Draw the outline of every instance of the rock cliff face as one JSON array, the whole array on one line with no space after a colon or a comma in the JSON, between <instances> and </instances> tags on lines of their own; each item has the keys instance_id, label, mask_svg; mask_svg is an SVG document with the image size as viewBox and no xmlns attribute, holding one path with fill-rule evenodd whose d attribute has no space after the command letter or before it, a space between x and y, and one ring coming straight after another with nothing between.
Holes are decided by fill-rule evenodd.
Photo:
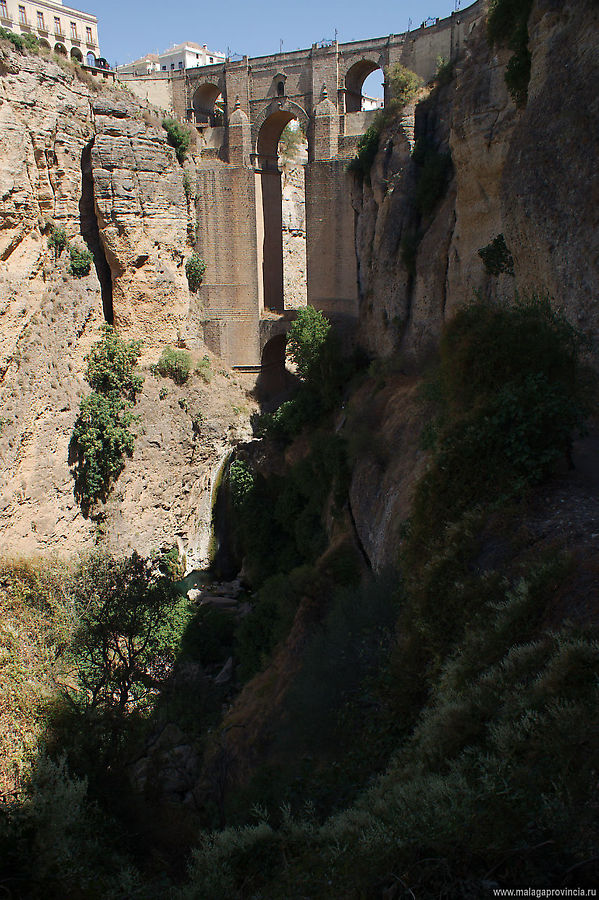
<instances>
[{"instance_id":1,"label":"rock cliff face","mask_svg":"<svg viewBox=\"0 0 599 900\"><path fill-rule=\"evenodd\" d=\"M1 45L0 52L0 277L3 293L0 311L0 402L2 406L0 512L0 553L15 555L52 551L67 555L91 549L98 540L120 550L134 548L143 553L178 543L192 566L204 561L208 550L211 488L220 460L237 438L248 436L247 421L252 404L243 385L212 359L213 383L209 388L197 374L182 388L148 373L136 410L139 417L137 446L97 523L84 518L75 502L69 460L69 443L80 400L89 389L84 381L85 357L105 319L113 320L128 336L143 339L143 364L155 362L164 346L180 339L203 354L196 330L188 324L198 303L188 290L183 267L188 245L188 207L181 168L158 120L137 100L118 88L88 86L50 60L19 54ZM87 277L76 279L68 273L68 252L56 258L48 246L49 220L64 229L73 246L92 248L96 264ZM193 430L191 417L200 411L206 420L199 432Z\"/></svg>"},{"instance_id":2,"label":"rock cliff face","mask_svg":"<svg viewBox=\"0 0 599 900\"><path fill-rule=\"evenodd\" d=\"M451 82L435 91L416 108L416 137L441 153L451 151L452 173L444 193L430 213L421 216L413 209L418 168L410 156L408 136L400 123L384 129L370 180L355 186L354 203L357 213L357 248L361 297L360 341L373 353L384 356L401 349L406 359L422 359L434 346L444 319L476 292L512 299L516 283L521 291L546 292L593 337L598 333L599 255L597 184L594 172L599 142L597 128L599 99L594 88L599 61L597 4L589 2L558 3L553 0L537 0L529 23L532 69L527 106L519 110L510 98L503 78L510 51L490 51L481 21L473 27ZM477 251L501 233L514 258L515 277L487 275Z\"/></svg>"},{"instance_id":3,"label":"rock cliff face","mask_svg":"<svg viewBox=\"0 0 599 900\"><path fill-rule=\"evenodd\" d=\"M386 357L398 353L403 367L419 369L434 348L445 319L476 293L512 301L516 287L522 292L548 293L573 321L596 341L599 331L599 211L596 168L599 149L599 98L595 89L599 67L599 9L596 3L537 0L529 22L532 71L527 105L518 110L508 94L503 75L510 51L490 51L481 21L471 32L451 82L432 91L416 108L415 124L416 140L442 154L451 151L452 166L445 190L431 212L420 215L415 206L419 167L411 157L410 134L402 122L391 124L382 132L379 150L369 178L355 183L353 200L357 215L356 241L361 299L359 339L372 355ZM353 472L350 496L357 531L374 567L396 562L397 537L393 524L408 517L416 473L422 470L423 456L404 428L417 415L412 397L400 384L392 396L364 405L365 412L381 407L375 429L401 449L402 462L393 454L385 464L369 449L358 461ZM501 233L514 258L514 276L487 274L477 251Z\"/></svg>"}]
</instances>

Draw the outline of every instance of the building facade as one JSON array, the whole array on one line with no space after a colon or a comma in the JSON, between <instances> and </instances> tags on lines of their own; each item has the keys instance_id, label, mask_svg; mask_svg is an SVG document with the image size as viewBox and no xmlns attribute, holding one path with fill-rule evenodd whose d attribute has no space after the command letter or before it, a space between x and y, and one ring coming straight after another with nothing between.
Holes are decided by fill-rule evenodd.
<instances>
[{"instance_id":1,"label":"building facade","mask_svg":"<svg viewBox=\"0 0 599 900\"><path fill-rule=\"evenodd\" d=\"M220 63L221 65L225 60L225 53L209 50L206 44L200 45L194 42L189 41L174 46L159 54L150 53L131 63L118 66L117 71L120 76L138 76L151 75L157 72L167 73Z\"/></svg>"},{"instance_id":2,"label":"building facade","mask_svg":"<svg viewBox=\"0 0 599 900\"><path fill-rule=\"evenodd\" d=\"M41 0L34 2L27 0L0 0L0 26L17 34L31 34L38 38L42 46L91 66L95 66L101 58L98 36L98 21L96 16L63 5L61 0Z\"/></svg>"}]
</instances>

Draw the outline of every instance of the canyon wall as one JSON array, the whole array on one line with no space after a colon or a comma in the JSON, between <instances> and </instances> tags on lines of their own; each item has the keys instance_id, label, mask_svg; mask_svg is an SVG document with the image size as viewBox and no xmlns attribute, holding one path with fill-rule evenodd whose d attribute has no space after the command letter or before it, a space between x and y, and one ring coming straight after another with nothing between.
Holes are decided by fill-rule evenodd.
<instances>
[{"instance_id":1,"label":"canyon wall","mask_svg":"<svg viewBox=\"0 0 599 900\"><path fill-rule=\"evenodd\" d=\"M504 74L510 51L489 49L483 22L473 27L450 82L433 89L416 107L415 126L416 147L429 146L441 155L450 152L452 164L446 187L431 212L420 214L416 207L418 167L412 156L411 135L401 122L390 123L382 130L379 150L368 178L355 180L353 189L360 296L359 340L371 355L395 360L381 366L392 370L419 371L435 349L444 321L477 294L512 302L516 292L546 294L592 339L595 366L599 331L599 252L597 156L599 148L599 96L595 88L599 69L598 14L597 3L537 0L529 22L532 69L527 104L519 110L508 94ZM405 429L417 413L410 387L401 382L394 393L389 387L377 398L354 398L361 417L372 415L371 430L382 434L384 463L369 448L353 470L350 499L358 533L375 569L396 561L400 524L409 516L413 487L424 462L424 453ZM488 275L477 251L502 233L513 258L514 275ZM388 451L393 447L403 448L399 454Z\"/></svg>"},{"instance_id":2,"label":"canyon wall","mask_svg":"<svg viewBox=\"0 0 599 900\"><path fill-rule=\"evenodd\" d=\"M189 346L197 360L203 353L197 296L189 292L184 272L192 216L181 167L159 121L143 103L117 87L98 87L71 67L41 57L16 53L3 42L0 48L0 279L3 291L0 313L0 396L2 423L0 438L0 553L15 555L52 551L66 556L98 545L146 553L177 543L193 566L207 559L213 482L222 458L239 437L248 438L248 415L254 405L243 384L212 357L212 385L196 374L183 386L151 376L149 368L166 345ZM94 519L84 518L75 499L70 439L80 400L90 390L84 380L85 358L106 320L115 322L127 338L141 338L145 383L136 408L137 445L105 507L101 505ZM52 227L63 228L73 247L93 249L96 261L88 277L76 278L70 274L68 249L57 256L47 243ZM199 431L192 423L200 412L205 420ZM188 164L190 183L196 178L192 164Z\"/></svg>"},{"instance_id":3,"label":"canyon wall","mask_svg":"<svg viewBox=\"0 0 599 900\"><path fill-rule=\"evenodd\" d=\"M359 269L361 341L373 354L385 356L400 350L408 361L422 359L435 346L444 318L479 291L486 296L513 298L516 283L521 291L546 293L594 338L599 330L599 245L596 162L598 140L599 100L595 86L599 64L597 5L591 2L558 3L553 0L540 0L534 6L529 25L532 69L527 106L519 110L508 94L503 74L511 52L489 48L482 20L472 28L449 83L435 89L416 109L416 139L452 156L451 178L432 212L421 215L414 209L418 169L412 158L408 135L401 124L390 123L382 132L379 151L368 179L355 181L353 201L357 216L356 243ZM487 275L478 251L501 233L514 259L514 277Z\"/></svg>"}]
</instances>

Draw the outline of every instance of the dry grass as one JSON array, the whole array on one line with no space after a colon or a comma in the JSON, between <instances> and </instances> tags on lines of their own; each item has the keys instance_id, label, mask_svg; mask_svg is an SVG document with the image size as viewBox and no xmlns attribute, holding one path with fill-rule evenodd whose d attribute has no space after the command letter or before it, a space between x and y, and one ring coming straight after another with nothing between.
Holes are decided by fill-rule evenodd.
<instances>
[{"instance_id":1,"label":"dry grass","mask_svg":"<svg viewBox=\"0 0 599 900\"><path fill-rule=\"evenodd\" d=\"M29 560L7 560L0 562L0 798L18 790L24 772L43 732L44 724L44 707L56 690L56 680L60 671L60 653L72 625L71 607L67 586L67 572L60 563Z\"/></svg>"}]
</instances>

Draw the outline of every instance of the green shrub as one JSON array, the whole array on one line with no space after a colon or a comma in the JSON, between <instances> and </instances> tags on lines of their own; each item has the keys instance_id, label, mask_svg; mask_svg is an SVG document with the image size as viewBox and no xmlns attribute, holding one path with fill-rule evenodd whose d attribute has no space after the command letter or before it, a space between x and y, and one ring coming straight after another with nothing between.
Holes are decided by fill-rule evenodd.
<instances>
[{"instance_id":1,"label":"green shrub","mask_svg":"<svg viewBox=\"0 0 599 900\"><path fill-rule=\"evenodd\" d=\"M206 269L206 265L202 258L196 253L194 252L186 262L185 267L185 271L190 291L196 292L201 286Z\"/></svg>"},{"instance_id":2,"label":"green shrub","mask_svg":"<svg viewBox=\"0 0 599 900\"><path fill-rule=\"evenodd\" d=\"M287 335L287 348L291 358L296 365L299 376L305 381L314 381L320 374L323 352L332 325L325 317L322 312L309 305L298 310L296 317L290 326Z\"/></svg>"},{"instance_id":3,"label":"green shrub","mask_svg":"<svg viewBox=\"0 0 599 900\"><path fill-rule=\"evenodd\" d=\"M389 90L391 98L394 101L402 108L414 100L422 84L422 79L414 72L408 69L400 63L397 63L386 71L386 75L389 83Z\"/></svg>"},{"instance_id":4,"label":"green shrub","mask_svg":"<svg viewBox=\"0 0 599 900\"><path fill-rule=\"evenodd\" d=\"M199 375L205 383L210 383L212 379L212 375L210 358L205 354L197 363L195 369L195 373Z\"/></svg>"},{"instance_id":5,"label":"green shrub","mask_svg":"<svg viewBox=\"0 0 599 900\"><path fill-rule=\"evenodd\" d=\"M48 247L54 251L55 259L58 259L63 251L68 245L66 230L62 227L52 224L50 227L50 232L48 238Z\"/></svg>"},{"instance_id":6,"label":"green shrub","mask_svg":"<svg viewBox=\"0 0 599 900\"><path fill-rule=\"evenodd\" d=\"M517 106L525 106L531 69L531 56L528 44L528 20L532 7L532 0L492 0L487 21L487 36L490 45L506 46L514 52L506 68L505 78L510 94Z\"/></svg>"},{"instance_id":7,"label":"green shrub","mask_svg":"<svg viewBox=\"0 0 599 900\"><path fill-rule=\"evenodd\" d=\"M21 35L12 32L4 28L0 28L0 39L4 39L10 41L16 49L22 52L25 48L32 51L36 51L39 49L40 45L39 39L34 35L29 33L25 33Z\"/></svg>"},{"instance_id":8,"label":"green shrub","mask_svg":"<svg viewBox=\"0 0 599 900\"><path fill-rule=\"evenodd\" d=\"M143 378L134 370L141 347L139 342L124 343L112 326L105 324L102 329L102 339L93 346L87 358L86 378L93 392L82 400L73 432L72 442L77 454L75 473L75 493L86 515L96 500L106 500L112 482L117 478L124 466L123 455L132 455L135 437L130 428L136 419L132 412L133 403L143 384Z\"/></svg>"},{"instance_id":9,"label":"green shrub","mask_svg":"<svg viewBox=\"0 0 599 900\"><path fill-rule=\"evenodd\" d=\"M156 366L158 373L165 378L170 378L177 384L181 385L187 382L191 373L192 367L191 355L187 351L174 349L169 347L164 349Z\"/></svg>"},{"instance_id":10,"label":"green shrub","mask_svg":"<svg viewBox=\"0 0 599 900\"><path fill-rule=\"evenodd\" d=\"M503 234L499 234L486 246L478 250L478 254L482 259L486 272L491 275L497 276L503 273L514 276L513 259L512 255L506 246Z\"/></svg>"},{"instance_id":11,"label":"green shrub","mask_svg":"<svg viewBox=\"0 0 599 900\"><path fill-rule=\"evenodd\" d=\"M189 128L177 122L171 118L165 118L162 123L162 126L166 132L168 144L175 149L176 154L178 161L182 164L184 160L191 141L191 132Z\"/></svg>"},{"instance_id":12,"label":"green shrub","mask_svg":"<svg viewBox=\"0 0 599 900\"><path fill-rule=\"evenodd\" d=\"M82 400L73 432L73 437L81 458L76 477L76 494L85 511L96 501L106 499L112 482L116 479L124 467L124 455L131 456L134 448L135 436L131 430L131 426L136 420L131 410L131 404L126 400L117 396L106 396L93 392Z\"/></svg>"},{"instance_id":13,"label":"green shrub","mask_svg":"<svg viewBox=\"0 0 599 900\"><path fill-rule=\"evenodd\" d=\"M380 129L376 124L372 124L359 139L357 151L356 155L349 162L346 169L363 177L368 176L377 153L379 145L380 133Z\"/></svg>"},{"instance_id":14,"label":"green shrub","mask_svg":"<svg viewBox=\"0 0 599 900\"><path fill-rule=\"evenodd\" d=\"M106 396L117 395L134 402L137 394L141 391L144 379L136 370L141 347L141 341L123 342L113 325L103 324L101 340L92 347L87 357L86 379L91 388L98 393Z\"/></svg>"},{"instance_id":15,"label":"green shrub","mask_svg":"<svg viewBox=\"0 0 599 900\"><path fill-rule=\"evenodd\" d=\"M453 80L454 76L454 62L443 57L437 57L437 71L434 80L436 86L441 87L445 86Z\"/></svg>"},{"instance_id":16,"label":"green shrub","mask_svg":"<svg viewBox=\"0 0 599 900\"><path fill-rule=\"evenodd\" d=\"M417 545L425 532L439 536L450 522L454 522L474 504L493 503L518 493L527 485L540 481L569 450L573 432L582 428L590 403L589 386L579 358L585 341L560 313L553 310L547 298L530 298L508 307L477 301L459 311L442 334L440 363L435 388L439 413L432 436L433 459L416 492L410 544Z\"/></svg>"},{"instance_id":17,"label":"green shrub","mask_svg":"<svg viewBox=\"0 0 599 900\"><path fill-rule=\"evenodd\" d=\"M81 278L90 274L91 267L93 260L93 255L88 249L80 249L71 246L69 250L70 256L69 273L77 278Z\"/></svg>"}]
</instances>

